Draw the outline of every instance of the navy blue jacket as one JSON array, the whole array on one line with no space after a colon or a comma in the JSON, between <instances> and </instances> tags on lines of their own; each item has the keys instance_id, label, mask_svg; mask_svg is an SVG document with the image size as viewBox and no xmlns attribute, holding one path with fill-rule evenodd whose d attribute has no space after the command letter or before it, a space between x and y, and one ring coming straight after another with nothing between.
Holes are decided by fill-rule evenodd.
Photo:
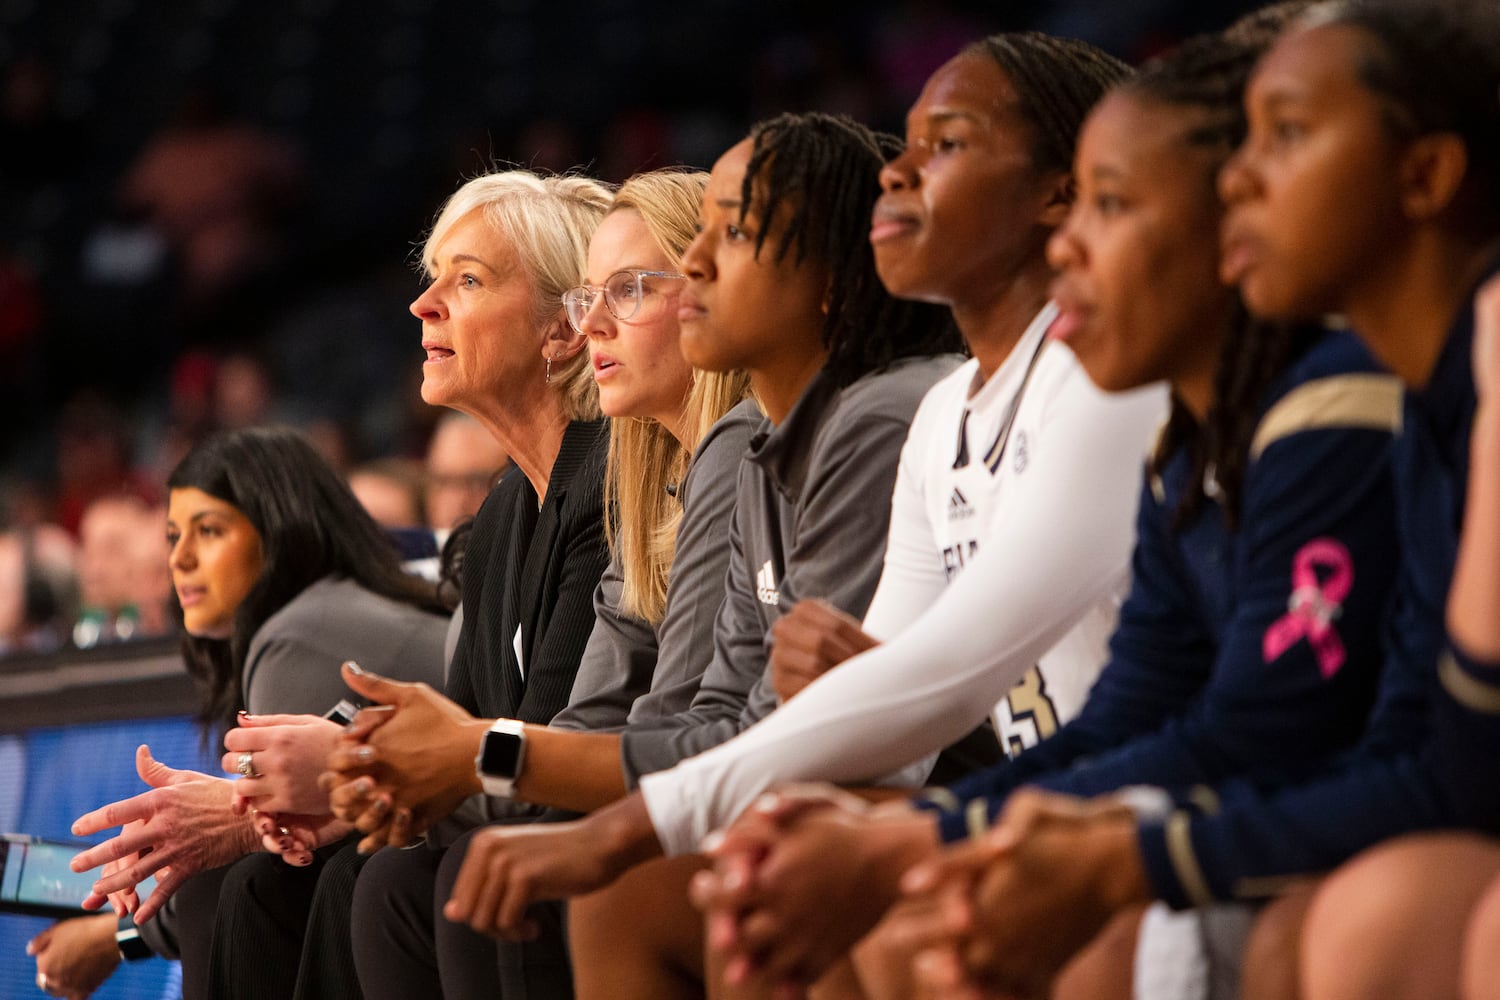
<instances>
[{"instance_id":1,"label":"navy blue jacket","mask_svg":"<svg viewBox=\"0 0 1500 1000\"><path fill-rule=\"evenodd\" d=\"M1352 746L1363 732L1380 670L1380 628L1396 573L1396 554L1390 543L1396 516L1390 460L1392 435L1401 413L1401 389L1394 377L1380 373L1362 344L1345 332L1317 340L1268 388L1244 481L1238 531L1229 531L1218 505L1209 502L1181 529L1172 525L1180 499L1190 485L1191 461L1185 450L1170 457L1159 479L1146 485L1141 499L1132 586L1111 644L1111 657L1078 717L1007 765L972 776L950 790L958 799L940 820L946 838L963 837L983 815L994 818L1011 789L1028 783L1071 794L1093 795L1133 784L1172 786L1213 784L1243 773L1282 783L1308 775L1331 754ZM985 814L969 803L984 798Z\"/></svg>"},{"instance_id":2,"label":"navy blue jacket","mask_svg":"<svg viewBox=\"0 0 1500 1000\"><path fill-rule=\"evenodd\" d=\"M1277 893L1293 878L1331 869L1365 847L1406 832L1458 825L1500 828L1500 795L1491 765L1500 757L1500 728L1493 713L1469 709L1449 689L1454 677L1494 680L1499 671L1477 665L1438 670L1445 647L1444 612L1463 518L1471 426L1476 405L1472 374L1473 303L1467 299L1454 320L1427 386L1407 393L1402 430L1394 452L1398 507L1397 543L1402 561L1395 606L1384 633L1386 651L1377 702L1368 731L1355 751L1339 759L1311 780L1288 787L1244 780L1218 788L1215 798L1181 792L1199 805L1182 807L1161 824L1142 825L1138 836L1148 876L1159 898L1179 907L1232 898L1257 898Z\"/></svg>"}]
</instances>

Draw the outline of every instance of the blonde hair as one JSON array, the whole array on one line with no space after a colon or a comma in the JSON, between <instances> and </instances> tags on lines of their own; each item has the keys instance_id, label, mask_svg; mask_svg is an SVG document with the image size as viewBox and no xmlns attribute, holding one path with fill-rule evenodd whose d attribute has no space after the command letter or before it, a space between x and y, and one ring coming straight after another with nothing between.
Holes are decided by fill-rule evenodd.
<instances>
[{"instance_id":1,"label":"blonde hair","mask_svg":"<svg viewBox=\"0 0 1500 1000\"><path fill-rule=\"evenodd\" d=\"M482 208L485 220L510 241L530 278L535 306L535 322L539 328L562 321L560 299L564 291L579 284L586 269L588 241L611 205L612 191L606 183L578 175L542 176L527 170L508 170L481 175L466 182L446 201L421 250L422 267L430 274L434 268L433 251L448 231L471 211ZM597 389L585 350L552 369L550 381L561 395L565 413L570 420L586 420L600 417Z\"/></svg>"},{"instance_id":2,"label":"blonde hair","mask_svg":"<svg viewBox=\"0 0 1500 1000\"><path fill-rule=\"evenodd\" d=\"M695 369L683 406L685 440L679 442L661 423L651 419L613 418L605 484L606 536L622 571L623 583L620 610L656 625L664 617L669 577L683 506L668 489L681 484L694 450L716 421L749 393L749 376L742 372L714 373ZM694 235L708 174L679 170L659 170L632 176L619 189L609 212L634 210L674 268L680 266L681 256Z\"/></svg>"}]
</instances>

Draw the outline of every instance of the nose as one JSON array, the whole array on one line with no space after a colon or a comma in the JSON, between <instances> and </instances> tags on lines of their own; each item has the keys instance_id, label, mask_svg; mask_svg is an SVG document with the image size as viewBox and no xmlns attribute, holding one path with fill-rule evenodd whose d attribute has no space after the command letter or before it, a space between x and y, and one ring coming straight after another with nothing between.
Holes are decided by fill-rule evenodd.
<instances>
[{"instance_id":1,"label":"nose","mask_svg":"<svg viewBox=\"0 0 1500 1000\"><path fill-rule=\"evenodd\" d=\"M882 190L888 193L906 190L915 187L918 181L917 160L917 151L914 143L883 166L879 174L879 182Z\"/></svg>"},{"instance_id":2,"label":"nose","mask_svg":"<svg viewBox=\"0 0 1500 1000\"><path fill-rule=\"evenodd\" d=\"M1074 213L1070 213L1063 224L1056 229L1048 239L1045 250L1047 262L1054 270L1060 272L1080 265L1084 258L1083 247L1074 230Z\"/></svg>"},{"instance_id":3,"label":"nose","mask_svg":"<svg viewBox=\"0 0 1500 1000\"><path fill-rule=\"evenodd\" d=\"M1254 195L1259 185L1255 174L1250 164L1246 146L1242 145L1224 164L1220 169L1217 179L1218 195L1227 207L1247 200Z\"/></svg>"},{"instance_id":4,"label":"nose","mask_svg":"<svg viewBox=\"0 0 1500 1000\"><path fill-rule=\"evenodd\" d=\"M594 293L588 308L577 325L577 331L591 338L611 337L617 334L614 318L607 308L603 291L600 289Z\"/></svg>"},{"instance_id":5,"label":"nose","mask_svg":"<svg viewBox=\"0 0 1500 1000\"><path fill-rule=\"evenodd\" d=\"M446 318L447 312L437 288L436 281L428 284L421 293L409 306L409 310L414 317L424 321L431 321Z\"/></svg>"},{"instance_id":6,"label":"nose","mask_svg":"<svg viewBox=\"0 0 1500 1000\"><path fill-rule=\"evenodd\" d=\"M708 246L709 235L706 229L699 232L684 250L681 262L681 272L691 280L697 281L710 280L713 273L712 255Z\"/></svg>"},{"instance_id":7,"label":"nose","mask_svg":"<svg viewBox=\"0 0 1500 1000\"><path fill-rule=\"evenodd\" d=\"M168 558L169 569L173 571L184 571L190 569L195 564L195 560L188 534L184 533L172 545L169 551Z\"/></svg>"}]
</instances>

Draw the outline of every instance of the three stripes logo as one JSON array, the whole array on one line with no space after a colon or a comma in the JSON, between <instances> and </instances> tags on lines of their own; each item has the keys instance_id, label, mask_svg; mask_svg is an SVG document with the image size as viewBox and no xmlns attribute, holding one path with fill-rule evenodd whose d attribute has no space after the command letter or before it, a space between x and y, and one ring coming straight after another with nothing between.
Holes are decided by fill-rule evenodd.
<instances>
[{"instance_id":1,"label":"three stripes logo","mask_svg":"<svg viewBox=\"0 0 1500 1000\"><path fill-rule=\"evenodd\" d=\"M975 512L960 489L954 487L947 506L947 517L950 521L966 519L973 516Z\"/></svg>"},{"instance_id":2,"label":"three stripes logo","mask_svg":"<svg viewBox=\"0 0 1500 1000\"><path fill-rule=\"evenodd\" d=\"M764 604L775 606L779 604L779 593L774 569L771 561L767 560L757 573L756 578L757 587L756 591L759 601Z\"/></svg>"}]
</instances>

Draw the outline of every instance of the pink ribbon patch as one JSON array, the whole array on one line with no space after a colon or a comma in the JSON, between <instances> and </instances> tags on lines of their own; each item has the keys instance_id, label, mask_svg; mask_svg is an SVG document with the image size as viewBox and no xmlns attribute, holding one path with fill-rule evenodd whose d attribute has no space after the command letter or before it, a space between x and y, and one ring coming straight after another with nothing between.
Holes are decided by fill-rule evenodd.
<instances>
[{"instance_id":1,"label":"pink ribbon patch","mask_svg":"<svg viewBox=\"0 0 1500 1000\"><path fill-rule=\"evenodd\" d=\"M1289 599L1287 613L1269 626L1263 637L1263 655L1266 662L1274 661L1304 637L1311 646L1324 679L1328 679L1340 669L1345 660L1345 649L1332 624L1342 611L1342 602L1351 590L1354 575L1351 555L1343 544L1331 538L1320 538L1308 542L1294 556L1291 579L1293 589Z\"/></svg>"}]
</instances>

